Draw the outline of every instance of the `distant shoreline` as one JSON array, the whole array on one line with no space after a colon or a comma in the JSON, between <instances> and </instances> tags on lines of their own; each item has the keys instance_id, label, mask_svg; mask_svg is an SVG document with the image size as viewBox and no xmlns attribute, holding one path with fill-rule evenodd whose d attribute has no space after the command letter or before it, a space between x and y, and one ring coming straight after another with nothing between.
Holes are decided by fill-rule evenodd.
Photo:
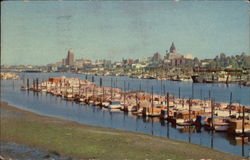
<instances>
[{"instance_id":1,"label":"distant shoreline","mask_svg":"<svg viewBox=\"0 0 250 160\"><path fill-rule=\"evenodd\" d=\"M78 158L95 159L143 159L188 159L192 158L199 159L205 158L206 159L241 159L243 158L197 145L169 139L132 132L100 127L93 126L82 124L72 121L59 118L44 116L17 108L1 101L1 141L6 142L13 142L30 146L49 151L53 150L60 154L60 155Z\"/></svg>"}]
</instances>

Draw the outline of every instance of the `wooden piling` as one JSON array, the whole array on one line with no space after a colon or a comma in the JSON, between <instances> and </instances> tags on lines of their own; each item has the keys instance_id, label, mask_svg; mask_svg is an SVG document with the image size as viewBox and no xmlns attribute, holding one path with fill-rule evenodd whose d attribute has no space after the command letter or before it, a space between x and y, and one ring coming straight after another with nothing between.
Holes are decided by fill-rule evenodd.
<instances>
[{"instance_id":1,"label":"wooden piling","mask_svg":"<svg viewBox=\"0 0 250 160\"><path fill-rule=\"evenodd\" d=\"M189 111L188 109L189 115L189 123L191 120L191 111L192 103L192 99L190 97L189 102Z\"/></svg>"},{"instance_id":2,"label":"wooden piling","mask_svg":"<svg viewBox=\"0 0 250 160\"><path fill-rule=\"evenodd\" d=\"M38 90L39 81L37 77L36 80L36 90Z\"/></svg>"},{"instance_id":3,"label":"wooden piling","mask_svg":"<svg viewBox=\"0 0 250 160\"><path fill-rule=\"evenodd\" d=\"M211 128L214 129L213 117L214 115L214 103L211 99Z\"/></svg>"},{"instance_id":4,"label":"wooden piling","mask_svg":"<svg viewBox=\"0 0 250 160\"><path fill-rule=\"evenodd\" d=\"M244 138L245 132L245 106L241 107L243 108L243 112L242 125L242 135Z\"/></svg>"},{"instance_id":5,"label":"wooden piling","mask_svg":"<svg viewBox=\"0 0 250 160\"><path fill-rule=\"evenodd\" d=\"M35 79L33 77L33 90L35 87Z\"/></svg>"},{"instance_id":6,"label":"wooden piling","mask_svg":"<svg viewBox=\"0 0 250 160\"><path fill-rule=\"evenodd\" d=\"M104 97L105 93L104 92L104 87L102 87L102 94L103 92L102 96L102 100L101 104L103 105Z\"/></svg>"},{"instance_id":7,"label":"wooden piling","mask_svg":"<svg viewBox=\"0 0 250 160\"><path fill-rule=\"evenodd\" d=\"M100 87L102 87L102 78L100 76Z\"/></svg>"},{"instance_id":8,"label":"wooden piling","mask_svg":"<svg viewBox=\"0 0 250 160\"><path fill-rule=\"evenodd\" d=\"M124 93L124 107L125 107L126 94L124 90L123 95ZM125 109L126 108L124 108L124 109Z\"/></svg>"},{"instance_id":9,"label":"wooden piling","mask_svg":"<svg viewBox=\"0 0 250 160\"><path fill-rule=\"evenodd\" d=\"M94 99L95 93L95 85L93 85L93 95L92 95Z\"/></svg>"},{"instance_id":10,"label":"wooden piling","mask_svg":"<svg viewBox=\"0 0 250 160\"><path fill-rule=\"evenodd\" d=\"M138 92L136 92L136 109L138 112Z\"/></svg>"},{"instance_id":11,"label":"wooden piling","mask_svg":"<svg viewBox=\"0 0 250 160\"><path fill-rule=\"evenodd\" d=\"M29 79L27 79L27 89L29 90L30 89L29 86Z\"/></svg>"},{"instance_id":12,"label":"wooden piling","mask_svg":"<svg viewBox=\"0 0 250 160\"><path fill-rule=\"evenodd\" d=\"M169 93L167 93L167 118L169 118L169 110L170 112L169 107L170 109L169 104Z\"/></svg>"},{"instance_id":13,"label":"wooden piling","mask_svg":"<svg viewBox=\"0 0 250 160\"><path fill-rule=\"evenodd\" d=\"M180 86L179 89L179 100L181 96L181 92L180 94L181 90L180 92Z\"/></svg>"},{"instance_id":14,"label":"wooden piling","mask_svg":"<svg viewBox=\"0 0 250 160\"><path fill-rule=\"evenodd\" d=\"M81 88L80 79L79 80L79 88L78 91L79 89L78 93L80 97L81 91L80 93Z\"/></svg>"},{"instance_id":15,"label":"wooden piling","mask_svg":"<svg viewBox=\"0 0 250 160\"><path fill-rule=\"evenodd\" d=\"M231 112L232 102L232 92L230 92L230 98L229 111L229 116L231 116Z\"/></svg>"}]
</instances>

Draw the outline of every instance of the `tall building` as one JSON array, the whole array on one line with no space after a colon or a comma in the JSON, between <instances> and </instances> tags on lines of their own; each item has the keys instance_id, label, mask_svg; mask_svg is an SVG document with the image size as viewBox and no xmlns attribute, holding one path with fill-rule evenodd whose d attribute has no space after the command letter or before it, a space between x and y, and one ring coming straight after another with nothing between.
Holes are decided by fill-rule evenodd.
<instances>
[{"instance_id":1,"label":"tall building","mask_svg":"<svg viewBox=\"0 0 250 160\"><path fill-rule=\"evenodd\" d=\"M72 49L69 49L68 52L66 60L66 65L73 66L74 64L74 54Z\"/></svg>"},{"instance_id":2,"label":"tall building","mask_svg":"<svg viewBox=\"0 0 250 160\"><path fill-rule=\"evenodd\" d=\"M153 55L152 60L154 62L159 62L161 60L161 56L160 53L157 52Z\"/></svg>"},{"instance_id":3,"label":"tall building","mask_svg":"<svg viewBox=\"0 0 250 160\"><path fill-rule=\"evenodd\" d=\"M172 44L170 48L170 52L167 52L165 58L166 59L171 59L169 60L174 59L178 59L183 58L183 55L177 52L176 48L173 42L172 43Z\"/></svg>"},{"instance_id":4,"label":"tall building","mask_svg":"<svg viewBox=\"0 0 250 160\"><path fill-rule=\"evenodd\" d=\"M176 48L173 42L172 43L172 44L170 48L170 52L168 54L167 52L165 58L165 62L166 62L171 66L184 66L185 64L185 59L183 55L177 52Z\"/></svg>"},{"instance_id":5,"label":"tall building","mask_svg":"<svg viewBox=\"0 0 250 160\"><path fill-rule=\"evenodd\" d=\"M170 53L176 53L176 48L173 42L172 43L172 44L170 48Z\"/></svg>"}]
</instances>

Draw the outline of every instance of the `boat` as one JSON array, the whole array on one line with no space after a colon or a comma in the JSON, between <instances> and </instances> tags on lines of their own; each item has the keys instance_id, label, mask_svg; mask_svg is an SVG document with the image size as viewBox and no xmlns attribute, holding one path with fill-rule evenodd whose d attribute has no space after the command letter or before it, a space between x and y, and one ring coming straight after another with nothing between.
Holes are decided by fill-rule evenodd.
<instances>
[{"instance_id":1,"label":"boat","mask_svg":"<svg viewBox=\"0 0 250 160\"><path fill-rule=\"evenodd\" d=\"M121 107L121 102L119 101L111 101L108 107L110 109L121 109L122 105Z\"/></svg>"},{"instance_id":2,"label":"boat","mask_svg":"<svg viewBox=\"0 0 250 160\"><path fill-rule=\"evenodd\" d=\"M26 86L21 86L21 90L24 91L28 90L28 87Z\"/></svg>"},{"instance_id":3,"label":"boat","mask_svg":"<svg viewBox=\"0 0 250 160\"><path fill-rule=\"evenodd\" d=\"M204 82L204 78L200 76L196 75L195 75L191 76L191 77L194 83L203 83Z\"/></svg>"},{"instance_id":4,"label":"boat","mask_svg":"<svg viewBox=\"0 0 250 160\"><path fill-rule=\"evenodd\" d=\"M218 132L223 132L228 131L229 125L229 123L225 122L216 122L218 123L214 123L214 130Z\"/></svg>"},{"instance_id":5,"label":"boat","mask_svg":"<svg viewBox=\"0 0 250 160\"><path fill-rule=\"evenodd\" d=\"M229 133L233 134L234 135L241 135L243 132L243 130L242 119L230 119L229 123L229 127L228 129ZM250 120L245 120L244 128L244 134L250 135Z\"/></svg>"},{"instance_id":6,"label":"boat","mask_svg":"<svg viewBox=\"0 0 250 160\"><path fill-rule=\"evenodd\" d=\"M104 101L106 102L102 102L102 107L107 108L108 108L108 107L110 103L111 102Z\"/></svg>"},{"instance_id":7,"label":"boat","mask_svg":"<svg viewBox=\"0 0 250 160\"><path fill-rule=\"evenodd\" d=\"M42 87L41 92L47 92L47 89L43 88Z\"/></svg>"},{"instance_id":8,"label":"boat","mask_svg":"<svg viewBox=\"0 0 250 160\"><path fill-rule=\"evenodd\" d=\"M143 107L142 114L143 116L156 117L160 117L161 113L161 108L153 107Z\"/></svg>"},{"instance_id":9,"label":"boat","mask_svg":"<svg viewBox=\"0 0 250 160\"><path fill-rule=\"evenodd\" d=\"M65 100L71 101L75 99L74 98L72 94L67 94L65 95L64 96Z\"/></svg>"},{"instance_id":10,"label":"boat","mask_svg":"<svg viewBox=\"0 0 250 160\"><path fill-rule=\"evenodd\" d=\"M219 132L223 132L228 131L229 127L229 120L223 117L215 117L213 121L213 126L215 131Z\"/></svg>"},{"instance_id":11,"label":"boat","mask_svg":"<svg viewBox=\"0 0 250 160\"><path fill-rule=\"evenodd\" d=\"M123 109L124 107L123 111L124 109L124 112L133 112L137 111L136 106L130 105L124 105Z\"/></svg>"},{"instance_id":12,"label":"boat","mask_svg":"<svg viewBox=\"0 0 250 160\"><path fill-rule=\"evenodd\" d=\"M238 144L243 144L248 143L249 139L248 137L240 136L236 136L235 139L236 146Z\"/></svg>"}]
</instances>

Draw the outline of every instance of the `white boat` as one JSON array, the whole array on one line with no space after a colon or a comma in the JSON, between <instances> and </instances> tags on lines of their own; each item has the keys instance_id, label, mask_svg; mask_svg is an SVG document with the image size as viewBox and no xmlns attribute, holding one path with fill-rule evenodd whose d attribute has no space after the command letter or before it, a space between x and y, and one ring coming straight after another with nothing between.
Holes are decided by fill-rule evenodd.
<instances>
[{"instance_id":1,"label":"white boat","mask_svg":"<svg viewBox=\"0 0 250 160\"><path fill-rule=\"evenodd\" d=\"M47 89L43 88L42 90L41 88L41 92L47 92Z\"/></svg>"},{"instance_id":2,"label":"white boat","mask_svg":"<svg viewBox=\"0 0 250 160\"><path fill-rule=\"evenodd\" d=\"M108 107L110 109L121 109L122 106L121 105L120 101L111 101Z\"/></svg>"},{"instance_id":3,"label":"white boat","mask_svg":"<svg viewBox=\"0 0 250 160\"><path fill-rule=\"evenodd\" d=\"M237 134L241 134L243 132L242 128L238 128L236 129L235 130L236 135ZM250 128L245 128L244 131L244 133L249 134L250 134Z\"/></svg>"},{"instance_id":4,"label":"white boat","mask_svg":"<svg viewBox=\"0 0 250 160\"><path fill-rule=\"evenodd\" d=\"M220 132L227 131L229 127L229 123L221 122L217 123L214 123L214 127L215 131L216 131Z\"/></svg>"},{"instance_id":5,"label":"white boat","mask_svg":"<svg viewBox=\"0 0 250 160\"><path fill-rule=\"evenodd\" d=\"M136 111L136 106L130 105L125 105L124 107L123 105L123 110L127 112L131 112Z\"/></svg>"},{"instance_id":6,"label":"white boat","mask_svg":"<svg viewBox=\"0 0 250 160\"><path fill-rule=\"evenodd\" d=\"M79 102L84 102L84 98L80 97L79 100Z\"/></svg>"},{"instance_id":7,"label":"white boat","mask_svg":"<svg viewBox=\"0 0 250 160\"><path fill-rule=\"evenodd\" d=\"M108 102L102 102L102 106L105 108L109 108L108 107L110 103Z\"/></svg>"}]
</instances>

